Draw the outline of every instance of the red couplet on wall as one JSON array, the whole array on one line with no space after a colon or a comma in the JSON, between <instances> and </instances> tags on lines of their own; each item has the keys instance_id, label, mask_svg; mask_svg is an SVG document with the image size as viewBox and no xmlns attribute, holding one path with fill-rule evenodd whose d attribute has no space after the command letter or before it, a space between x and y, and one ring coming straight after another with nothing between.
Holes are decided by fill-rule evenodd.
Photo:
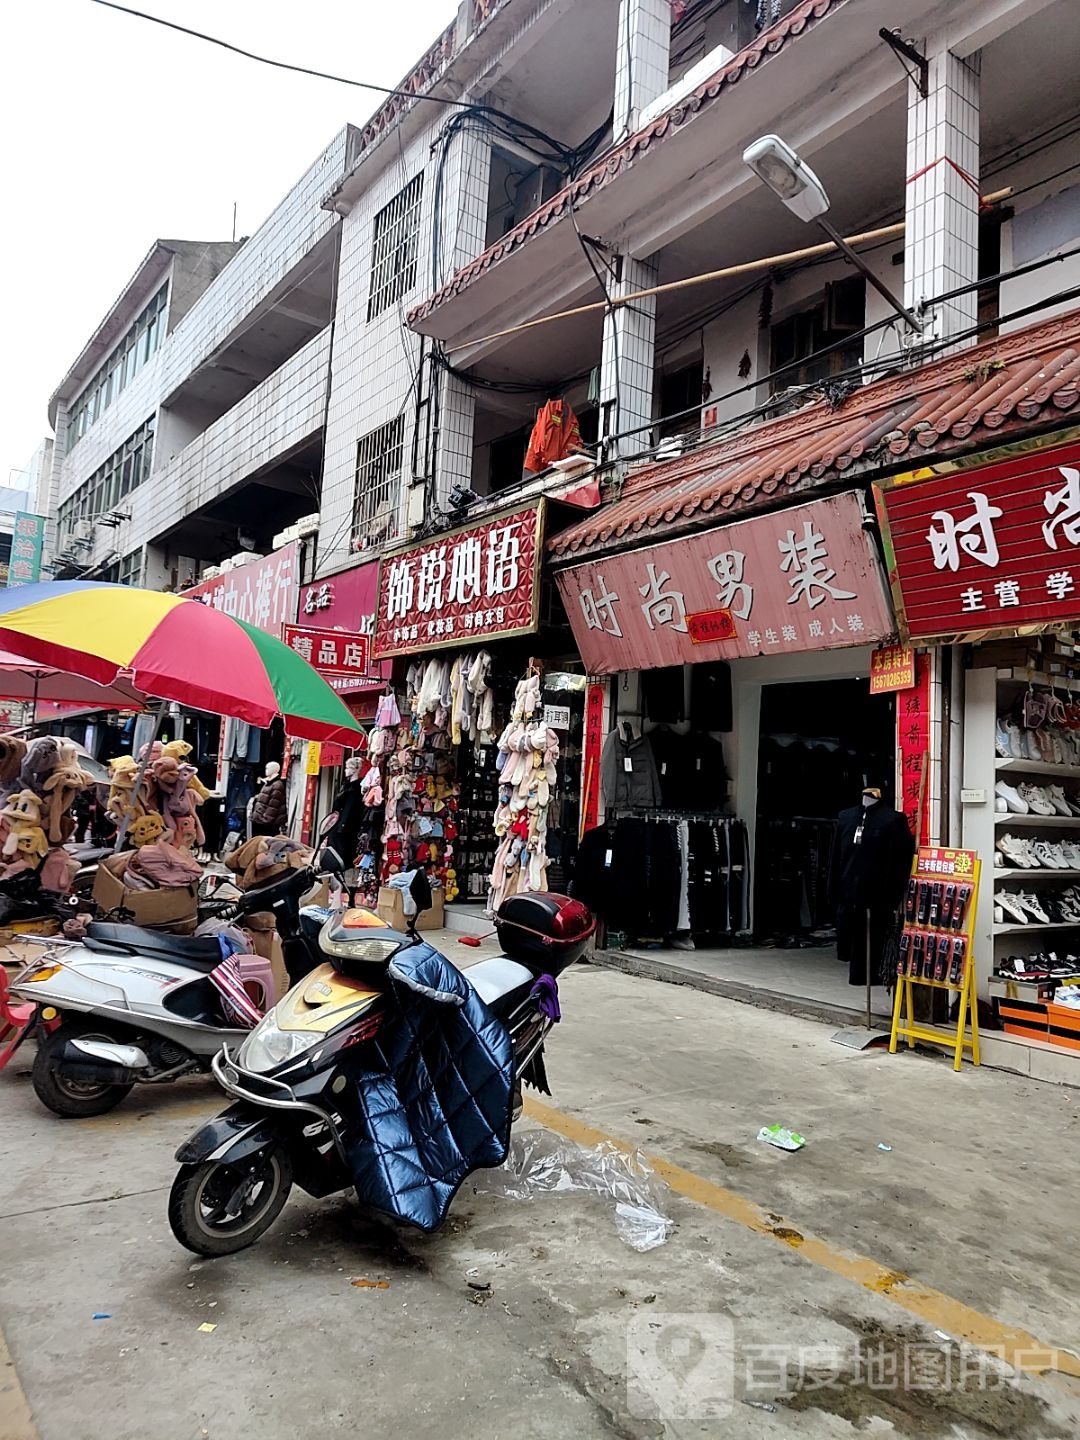
<instances>
[{"instance_id":1,"label":"red couplet on wall","mask_svg":"<svg viewBox=\"0 0 1080 1440\"><path fill-rule=\"evenodd\" d=\"M1080 444L1069 445L929 479L905 481L879 491L879 510L883 510L892 551L893 585L907 633L913 640L1014 631L1020 627L1061 624L1080 617Z\"/></svg>"},{"instance_id":2,"label":"red couplet on wall","mask_svg":"<svg viewBox=\"0 0 1080 1440\"><path fill-rule=\"evenodd\" d=\"M599 818L600 784L600 764L605 735L604 719L607 685L605 681L589 682L586 688L582 789L581 824L581 833L596 826Z\"/></svg>"}]
</instances>

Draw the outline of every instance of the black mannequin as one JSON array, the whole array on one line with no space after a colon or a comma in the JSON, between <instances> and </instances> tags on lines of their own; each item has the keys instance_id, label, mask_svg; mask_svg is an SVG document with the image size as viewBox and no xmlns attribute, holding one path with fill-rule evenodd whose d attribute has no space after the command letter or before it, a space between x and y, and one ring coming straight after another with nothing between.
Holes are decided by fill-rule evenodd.
<instances>
[{"instance_id":1,"label":"black mannequin","mask_svg":"<svg viewBox=\"0 0 1080 1440\"><path fill-rule=\"evenodd\" d=\"M832 865L831 887L836 916L838 958L849 966L849 984L866 984L867 918L869 913L869 939L871 967L875 980L888 936L910 872L914 841L905 816L882 802L880 787L865 787L860 805L840 812Z\"/></svg>"}]
</instances>

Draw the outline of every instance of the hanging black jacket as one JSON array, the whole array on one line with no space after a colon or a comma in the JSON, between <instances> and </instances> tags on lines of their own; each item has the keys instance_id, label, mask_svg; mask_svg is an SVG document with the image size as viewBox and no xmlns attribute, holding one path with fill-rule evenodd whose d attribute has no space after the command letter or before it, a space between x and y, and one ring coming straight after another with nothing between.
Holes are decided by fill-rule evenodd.
<instances>
[{"instance_id":1,"label":"hanging black jacket","mask_svg":"<svg viewBox=\"0 0 1080 1440\"><path fill-rule=\"evenodd\" d=\"M893 908L899 903L909 877L914 849L914 842L906 817L879 801L867 809L861 805L842 811L838 818L836 840L833 853L831 891L833 903L838 906L864 906L872 909ZM855 838L859 825L863 826L861 840L856 845Z\"/></svg>"}]
</instances>

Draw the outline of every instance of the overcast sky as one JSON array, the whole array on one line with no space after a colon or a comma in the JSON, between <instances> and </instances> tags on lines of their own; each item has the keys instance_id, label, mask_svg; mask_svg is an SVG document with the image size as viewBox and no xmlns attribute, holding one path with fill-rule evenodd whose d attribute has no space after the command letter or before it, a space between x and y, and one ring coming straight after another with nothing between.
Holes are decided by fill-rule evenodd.
<instances>
[{"instance_id":1,"label":"overcast sky","mask_svg":"<svg viewBox=\"0 0 1080 1440\"><path fill-rule=\"evenodd\" d=\"M227 241L232 231L234 200L238 206L237 234L251 234L343 124L364 122L382 100L371 92L277 70L87 0L32 0L7 9L0 103L4 221L0 228L5 296L0 423L0 486L25 465L48 428L47 400L156 237ZM456 0L129 0L132 6L278 59L392 87L404 76L457 10Z\"/></svg>"}]
</instances>

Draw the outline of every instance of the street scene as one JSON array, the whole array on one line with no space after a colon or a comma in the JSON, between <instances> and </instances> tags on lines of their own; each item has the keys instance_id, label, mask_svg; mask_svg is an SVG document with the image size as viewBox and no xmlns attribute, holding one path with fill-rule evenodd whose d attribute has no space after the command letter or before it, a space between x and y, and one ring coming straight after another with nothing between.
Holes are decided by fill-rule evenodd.
<instances>
[{"instance_id":1,"label":"street scene","mask_svg":"<svg viewBox=\"0 0 1080 1440\"><path fill-rule=\"evenodd\" d=\"M13 14L4 183L13 211L0 513L0 1440L234 1440L335 1434L548 1437L879 1436L1045 1440L1080 1435L1080 1266L1074 1242L1080 1147L1080 7L1067 0L414 0L407 9L281 0L52 0Z\"/></svg>"}]
</instances>

